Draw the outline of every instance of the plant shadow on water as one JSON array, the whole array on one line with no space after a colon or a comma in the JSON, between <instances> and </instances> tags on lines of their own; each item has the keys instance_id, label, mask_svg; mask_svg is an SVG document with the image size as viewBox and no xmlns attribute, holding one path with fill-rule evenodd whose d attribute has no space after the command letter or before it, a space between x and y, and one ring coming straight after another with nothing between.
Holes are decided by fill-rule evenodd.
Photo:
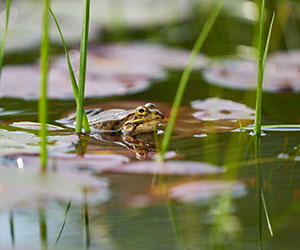
<instances>
[{"instance_id":1,"label":"plant shadow on water","mask_svg":"<svg viewBox=\"0 0 300 250\"><path fill-rule=\"evenodd\" d=\"M197 37L205 19L198 16L208 16L211 10L207 10L208 2L195 7L188 18L184 7L181 13L184 21L175 19L157 26L143 22L133 27L118 27L118 20L124 18L129 21L119 7L118 18L99 33L98 39L92 31L92 46L87 50L88 58L85 108L121 109L128 110L152 101L166 117L157 133L129 135L95 134L78 135L58 121L74 111L75 103L72 99L72 87L64 54L54 57L50 61L48 117L47 135L48 145L47 173L40 174L39 165L40 139L38 131L41 125L36 123L39 73L37 64L7 65L15 62L15 56L8 42L9 53L5 54L0 86L0 249L173 249L297 249L299 245L300 178L299 165L300 149L298 125L292 125L295 131L285 124L299 123L298 89L299 49L290 46L296 32L298 13L291 15L286 27L293 30L280 39L280 31L284 24L283 16L278 15L279 21L274 23L274 35L278 40L270 43L270 47L274 52L266 62L264 93L262 104L263 124L283 124L261 127L266 135L259 137L252 136L243 127L253 124L255 113L255 94L252 88L256 73L250 46L239 46L251 42L251 36L243 35L246 31L250 32L256 22L248 11L255 9L249 1L241 1L243 12L237 8L238 4L225 3L221 16L217 20L203 47L203 53L213 56L226 56L226 60L199 55L185 91L164 163L157 162L157 147L163 139L165 126L169 120L173 99L184 67L188 60L189 51ZM78 48L76 44L69 53L76 80L79 63ZM280 12L279 6L267 1L266 18L270 21L273 8ZM277 1L286 8L294 3L299 9L299 3L288 1ZM60 11L54 4L53 12L58 14L58 22L63 21ZM50 51L63 52L62 45L52 46ZM22 62L34 62L37 58L33 52L32 58L24 58ZM91 23L93 32L96 21L91 8ZM19 3L12 7L12 19L19 8ZM150 19L150 15L134 17L139 20ZM105 44L117 38L124 43ZM127 1L118 1L124 4L124 13L128 12ZM282 48L295 50L287 52L275 52ZM11 41L9 24L7 42ZM166 8L165 3L161 3L160 9ZM67 32L62 22L62 33ZM273 236L269 235L272 224ZM187 48L177 50L174 46ZM23 55L31 54L25 49ZM168 8L176 6L170 2ZM17 27L11 26L11 33ZM228 56L233 53L240 57Z\"/></svg>"}]
</instances>

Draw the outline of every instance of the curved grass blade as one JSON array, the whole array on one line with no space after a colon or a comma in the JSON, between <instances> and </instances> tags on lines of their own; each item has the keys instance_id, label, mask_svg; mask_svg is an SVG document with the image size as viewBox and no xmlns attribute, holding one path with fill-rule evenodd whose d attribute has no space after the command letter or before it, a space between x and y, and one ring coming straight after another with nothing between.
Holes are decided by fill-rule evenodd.
<instances>
[{"instance_id":1,"label":"curved grass blade","mask_svg":"<svg viewBox=\"0 0 300 250\"><path fill-rule=\"evenodd\" d=\"M46 169L47 161L47 122L47 93L48 69L49 47L49 22L48 7L51 0L44 0L43 19L42 29L42 33L40 63L41 78L40 79L40 86L39 109L39 121L41 125L40 133L41 141L41 148L40 161L42 169L44 170Z\"/></svg>"},{"instance_id":2,"label":"curved grass blade","mask_svg":"<svg viewBox=\"0 0 300 250\"><path fill-rule=\"evenodd\" d=\"M61 228L56 240L55 245L56 246L61 237L63 231L65 226L69 211L69 210L71 206L72 201L70 200L67 205L65 212L65 217Z\"/></svg>"},{"instance_id":3,"label":"curved grass blade","mask_svg":"<svg viewBox=\"0 0 300 250\"><path fill-rule=\"evenodd\" d=\"M264 70L266 59L267 59L267 55L269 50L269 46L271 38L273 27L274 22L275 18L275 14L276 15L274 11L273 13L269 29L267 38L266 45L263 58L263 68Z\"/></svg>"},{"instance_id":4,"label":"curved grass blade","mask_svg":"<svg viewBox=\"0 0 300 250\"><path fill-rule=\"evenodd\" d=\"M157 160L159 161L163 161L165 153L168 147L173 128L175 124L176 119L182 98L187 84L192 70L193 65L212 27L222 8L224 0L221 0L215 8L210 15L203 28L192 50L187 66L186 66L182 75L180 81L176 94L173 104L171 112L167 126L164 137L162 142L161 151Z\"/></svg>"},{"instance_id":5,"label":"curved grass blade","mask_svg":"<svg viewBox=\"0 0 300 250\"><path fill-rule=\"evenodd\" d=\"M88 41L89 21L90 15L90 0L85 0L84 15L82 30L82 34L80 52L80 63L79 70L78 91L77 106L76 127L76 133L81 133L82 131L82 119L83 115L84 97L85 84L86 76L87 53Z\"/></svg>"},{"instance_id":6,"label":"curved grass blade","mask_svg":"<svg viewBox=\"0 0 300 250\"><path fill-rule=\"evenodd\" d=\"M5 44L7 35L9 19L10 11L11 0L7 0L6 3L6 18L3 32L0 47L0 80L1 78L2 68L3 64L4 54Z\"/></svg>"},{"instance_id":7,"label":"curved grass blade","mask_svg":"<svg viewBox=\"0 0 300 250\"><path fill-rule=\"evenodd\" d=\"M57 29L59 33L63 44L66 57L68 66L69 73L72 85L74 96L77 104L78 98L78 88L73 69L71 63L67 46L60 27L56 17L50 7L48 7L49 11L52 16L55 23L57 27ZM83 110L83 126L86 133L90 133L91 132L87 117L85 110Z\"/></svg>"}]
</instances>

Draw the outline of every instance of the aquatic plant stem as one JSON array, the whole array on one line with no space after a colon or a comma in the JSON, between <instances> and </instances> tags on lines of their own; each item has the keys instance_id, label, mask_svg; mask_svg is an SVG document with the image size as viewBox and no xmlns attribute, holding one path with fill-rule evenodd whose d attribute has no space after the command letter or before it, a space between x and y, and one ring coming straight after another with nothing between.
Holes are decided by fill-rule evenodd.
<instances>
[{"instance_id":1,"label":"aquatic plant stem","mask_svg":"<svg viewBox=\"0 0 300 250\"><path fill-rule=\"evenodd\" d=\"M40 134L41 140L41 144L40 163L43 170L47 169L46 168L47 162L47 130L46 126L47 122L47 85L48 69L49 47L49 22L48 7L50 3L50 0L44 0L43 18L42 27L42 33L40 63L40 75L41 73L40 82L40 86L39 109L39 121L41 125Z\"/></svg>"},{"instance_id":2,"label":"aquatic plant stem","mask_svg":"<svg viewBox=\"0 0 300 250\"><path fill-rule=\"evenodd\" d=\"M67 205L65 212L65 217L59 233L55 243L55 247L56 246L61 237L63 231L65 227L66 221L68 216L69 210L71 206L72 202L72 200L70 200Z\"/></svg>"},{"instance_id":3,"label":"aquatic plant stem","mask_svg":"<svg viewBox=\"0 0 300 250\"><path fill-rule=\"evenodd\" d=\"M10 14L10 10L11 0L6 0L6 16L4 28L1 41L0 48L0 81L1 79L2 69L4 57L4 52L6 40L8 29L9 18Z\"/></svg>"},{"instance_id":4,"label":"aquatic plant stem","mask_svg":"<svg viewBox=\"0 0 300 250\"><path fill-rule=\"evenodd\" d=\"M164 161L164 154L165 154L169 144L171 135L173 130L178 112L186 86L188 82L194 63L207 37L212 27L222 8L224 0L221 0L215 8L210 15L203 28L193 48L188 62L181 77L179 85L176 94L173 104L171 112L167 126L164 137L162 142L161 151L157 159L159 161Z\"/></svg>"},{"instance_id":5,"label":"aquatic plant stem","mask_svg":"<svg viewBox=\"0 0 300 250\"><path fill-rule=\"evenodd\" d=\"M274 22L275 18L275 14L276 15L274 11L273 13L269 29L267 38L266 45L263 58L263 70L265 67L265 65L269 49L269 46L271 38L273 27Z\"/></svg>"},{"instance_id":6,"label":"aquatic plant stem","mask_svg":"<svg viewBox=\"0 0 300 250\"><path fill-rule=\"evenodd\" d=\"M79 83L78 90L77 106L76 127L76 133L81 133L82 131L82 118L83 116L84 98L85 83L86 77L86 70L87 58L88 36L89 27L90 7L90 0L85 0L84 15L82 29L82 34L80 52L80 59L79 74L78 85Z\"/></svg>"},{"instance_id":7,"label":"aquatic plant stem","mask_svg":"<svg viewBox=\"0 0 300 250\"><path fill-rule=\"evenodd\" d=\"M56 17L50 7L49 6L49 11L52 16L54 21L56 25L61 38L63 44L66 57L68 66L69 73L72 85L74 96L77 106L78 104L78 88L74 72L72 67L70 58L66 43L64 38L60 27ZM90 133L91 131L88 120L85 110L83 110L83 126L86 133Z\"/></svg>"},{"instance_id":8,"label":"aquatic plant stem","mask_svg":"<svg viewBox=\"0 0 300 250\"><path fill-rule=\"evenodd\" d=\"M262 240L262 201L261 197L262 191L262 185L261 171L261 167L259 163L259 159L261 150L261 136L260 134L256 134L255 139L255 149L256 169L256 188L257 208L257 214L258 232L258 236L259 250L261 250L263 249Z\"/></svg>"},{"instance_id":9,"label":"aquatic plant stem","mask_svg":"<svg viewBox=\"0 0 300 250\"><path fill-rule=\"evenodd\" d=\"M90 238L89 221L88 205L87 203L86 190L84 190L84 200L82 204L82 223L84 231L85 236L84 241L85 249L88 250L90 247Z\"/></svg>"},{"instance_id":10,"label":"aquatic plant stem","mask_svg":"<svg viewBox=\"0 0 300 250\"><path fill-rule=\"evenodd\" d=\"M40 234L41 248L42 250L46 250L48 249L47 236L47 224L46 219L45 212L44 208L40 207L39 210L39 216Z\"/></svg>"},{"instance_id":11,"label":"aquatic plant stem","mask_svg":"<svg viewBox=\"0 0 300 250\"><path fill-rule=\"evenodd\" d=\"M261 121L262 99L262 88L264 73L265 64L268 52L271 35L274 22L275 18L275 13L273 13L272 20L269 28L268 35L265 47L265 49L263 48L264 38L264 14L265 0L262 0L261 4L260 23L259 49L258 67L257 84L257 90L256 105L255 126L255 130L256 134L261 134Z\"/></svg>"},{"instance_id":12,"label":"aquatic plant stem","mask_svg":"<svg viewBox=\"0 0 300 250\"><path fill-rule=\"evenodd\" d=\"M14 222L14 214L13 210L10 210L9 214L9 218L10 230L12 245L14 249L15 243L15 237Z\"/></svg>"},{"instance_id":13,"label":"aquatic plant stem","mask_svg":"<svg viewBox=\"0 0 300 250\"><path fill-rule=\"evenodd\" d=\"M264 66L263 63L263 54L264 56L263 47L264 35L263 37L264 31L264 16L265 0L261 0L260 13L260 22L259 43L259 52L258 65L257 86L256 110L255 123L255 130L256 134L260 135L261 133L261 114L262 94L262 87Z\"/></svg>"}]
</instances>

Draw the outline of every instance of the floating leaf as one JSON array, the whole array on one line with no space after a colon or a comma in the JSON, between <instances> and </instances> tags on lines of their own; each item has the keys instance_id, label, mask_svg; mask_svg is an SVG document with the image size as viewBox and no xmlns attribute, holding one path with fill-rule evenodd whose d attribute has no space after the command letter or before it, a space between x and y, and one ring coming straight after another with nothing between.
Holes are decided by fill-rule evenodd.
<instances>
[{"instance_id":1,"label":"floating leaf","mask_svg":"<svg viewBox=\"0 0 300 250\"><path fill-rule=\"evenodd\" d=\"M192 136L198 136L202 134L213 134L223 132L231 131L242 126L246 126L252 124L255 117L255 111L243 104L235 102L228 100L217 98L209 98L204 100L197 100L192 102L191 105L193 107L183 107L179 109L179 112L174 129L174 131L177 135L181 137Z\"/></svg>"},{"instance_id":2,"label":"floating leaf","mask_svg":"<svg viewBox=\"0 0 300 250\"><path fill-rule=\"evenodd\" d=\"M34 122L14 122L10 124L10 126L18 128L20 128L28 130L40 130L40 123ZM47 130L57 131L58 130L64 130L64 128L60 127L55 125L47 124Z\"/></svg>"},{"instance_id":3,"label":"floating leaf","mask_svg":"<svg viewBox=\"0 0 300 250\"><path fill-rule=\"evenodd\" d=\"M0 129L0 155L4 155L18 153L36 153L40 152L40 138L36 135L28 132L20 131L9 131L4 129ZM48 149L50 152L59 151L57 152L72 150L74 144L78 143L78 136L75 134L61 134L63 135L48 136Z\"/></svg>"},{"instance_id":4,"label":"floating leaf","mask_svg":"<svg viewBox=\"0 0 300 250\"><path fill-rule=\"evenodd\" d=\"M129 162L129 159L125 156L109 154L86 154L83 156L78 156L75 154L62 154L57 153L48 157L48 166L60 172L82 172L80 171L89 172L95 172L100 173L108 169L114 168ZM20 167L25 169L30 168L34 168L39 171L39 159L38 155L30 154L14 154L16 155L11 155L7 158L11 161L7 165L14 167Z\"/></svg>"},{"instance_id":5,"label":"floating leaf","mask_svg":"<svg viewBox=\"0 0 300 250\"><path fill-rule=\"evenodd\" d=\"M83 201L85 193L89 202L102 202L107 201L109 197L108 184L106 180L102 178L97 178L84 174L72 174L48 172L42 173L35 171L20 169L13 169L0 166L0 207L13 207L17 205L33 205L52 200L58 200L66 202L70 201L78 203Z\"/></svg>"},{"instance_id":6,"label":"floating leaf","mask_svg":"<svg viewBox=\"0 0 300 250\"><path fill-rule=\"evenodd\" d=\"M144 63L154 66L158 67L162 67L174 69L183 69L186 65L190 56L190 51L185 50L178 48L167 47L162 45L156 44L136 43L130 44L120 43L122 44L110 45L102 46L94 48L90 50L91 58L93 61L93 65L98 65L98 70L101 69L105 72L109 69L106 69L107 66L123 66L120 73L126 74L125 69L129 65L136 66L132 68L138 69L138 66ZM195 61L193 68L195 69L199 69L207 64L207 58L202 55L198 55ZM116 75L116 70L112 72ZM156 76L153 74L148 74L151 76ZM115 70L113 68L109 68L112 70Z\"/></svg>"},{"instance_id":7,"label":"floating leaf","mask_svg":"<svg viewBox=\"0 0 300 250\"><path fill-rule=\"evenodd\" d=\"M199 203L206 202L228 192L232 197L237 198L246 195L246 189L244 184L240 182L229 181L209 180L203 180L201 181L194 181L178 185L173 187L168 190L168 194L170 198L178 202L185 203Z\"/></svg>"},{"instance_id":8,"label":"floating leaf","mask_svg":"<svg viewBox=\"0 0 300 250\"><path fill-rule=\"evenodd\" d=\"M228 120L254 120L255 116L255 110L252 109L243 104L235 102L228 100L217 98L210 98L203 100L197 100L190 103L193 109L199 110L192 115L199 120L205 121Z\"/></svg>"},{"instance_id":9,"label":"floating leaf","mask_svg":"<svg viewBox=\"0 0 300 250\"><path fill-rule=\"evenodd\" d=\"M0 97L9 97L27 99L37 99L39 96L39 70L37 65L26 65L20 66L7 66L3 67L2 76L2 83L0 86ZM86 97L96 97L116 95L123 95L129 93L137 92L143 90L149 86L149 82L145 77L133 76L124 77L120 76L119 77L97 76L87 73L87 86L85 94ZM48 89L49 98L60 99L73 99L74 97L72 88L67 69L63 69L51 68L49 72L49 91Z\"/></svg>"},{"instance_id":10,"label":"floating leaf","mask_svg":"<svg viewBox=\"0 0 300 250\"><path fill-rule=\"evenodd\" d=\"M300 51L295 50L288 52L281 52L273 54L268 59L265 68L263 90L270 92L300 92L300 80L299 76L300 60ZM257 62L248 60L226 60L220 63L219 62L208 68L204 72L205 79L210 83L236 89L256 89L257 79Z\"/></svg>"},{"instance_id":11,"label":"floating leaf","mask_svg":"<svg viewBox=\"0 0 300 250\"><path fill-rule=\"evenodd\" d=\"M113 173L117 173L140 174L155 174L176 175L196 175L215 174L224 172L224 169L207 163L194 162L178 161L166 161L165 163L161 163L152 161L141 161L139 162L134 162L120 166L115 167L110 169L107 169L106 172Z\"/></svg>"},{"instance_id":12,"label":"floating leaf","mask_svg":"<svg viewBox=\"0 0 300 250\"><path fill-rule=\"evenodd\" d=\"M15 53L17 50L32 49L34 46L39 47L41 32L41 21L42 15L41 11L42 7L42 1L14 1L11 8L8 37L6 51ZM68 12L66 11L57 13L57 16L62 27L67 43L71 43L73 44L81 40L81 30L77 28L81 25L82 21L81 4L79 0L77 6L81 12L77 15L74 15L73 10L74 4L63 0L58 2L63 2L64 6L63 10L65 10L68 4L72 4L72 12ZM61 44L61 41L54 23L51 23L51 41ZM96 37L99 25L95 21L90 24L90 36L92 39ZM56 11L57 6L57 1L53 1L53 7ZM0 21L1 25L3 20Z\"/></svg>"}]
</instances>

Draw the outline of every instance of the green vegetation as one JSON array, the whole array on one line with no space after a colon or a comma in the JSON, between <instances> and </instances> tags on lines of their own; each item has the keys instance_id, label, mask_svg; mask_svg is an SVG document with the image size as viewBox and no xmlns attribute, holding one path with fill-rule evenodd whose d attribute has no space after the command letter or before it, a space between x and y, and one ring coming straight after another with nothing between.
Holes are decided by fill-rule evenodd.
<instances>
[{"instance_id":1,"label":"green vegetation","mask_svg":"<svg viewBox=\"0 0 300 250\"><path fill-rule=\"evenodd\" d=\"M1 76L3 63L4 55L5 44L7 35L9 19L10 12L11 0L6 0L6 17L5 21L4 30L2 36L0 47L0 79L1 81Z\"/></svg>"},{"instance_id":2,"label":"green vegetation","mask_svg":"<svg viewBox=\"0 0 300 250\"><path fill-rule=\"evenodd\" d=\"M87 55L88 41L89 24L90 14L90 0L85 0L84 15L83 23L82 28L82 35L80 51L80 61L79 72L79 76L78 83L79 81L78 91L77 106L76 127L76 133L81 133L82 131L82 124L84 105L84 92L85 90L86 72Z\"/></svg>"},{"instance_id":3,"label":"green vegetation","mask_svg":"<svg viewBox=\"0 0 300 250\"><path fill-rule=\"evenodd\" d=\"M59 33L63 44L66 57L67 60L69 73L72 85L74 96L77 105L78 107L78 88L74 73L74 71L72 67L67 46L58 22L56 17L52 10L49 7L49 11L53 18L57 27L57 29ZM90 128L85 110L83 108L83 126L86 133L88 133L91 131Z\"/></svg>"},{"instance_id":4,"label":"green vegetation","mask_svg":"<svg viewBox=\"0 0 300 250\"><path fill-rule=\"evenodd\" d=\"M164 137L162 143L161 148L161 152L158 158L158 161L163 161L165 152L166 153L170 140L171 136L175 123L178 112L182 99L183 95L189 79L190 75L192 71L193 65L208 35L211 30L213 25L221 10L223 5L224 0L221 0L219 3L211 13L202 30L193 48L188 62L185 68L181 78L179 84L173 104L172 108L167 127L166 128Z\"/></svg>"},{"instance_id":5,"label":"green vegetation","mask_svg":"<svg viewBox=\"0 0 300 250\"><path fill-rule=\"evenodd\" d=\"M40 85L39 111L39 121L41 125L40 133L41 141L41 147L40 162L42 169L46 170L47 162L47 113L48 109L47 100L47 90L48 72L49 42L49 20L48 7L50 3L50 0L44 0L43 18L42 25L42 34L40 62L40 70L41 74Z\"/></svg>"},{"instance_id":6,"label":"green vegetation","mask_svg":"<svg viewBox=\"0 0 300 250\"><path fill-rule=\"evenodd\" d=\"M258 70L257 89L256 106L255 127L255 132L260 135L261 133L261 120L262 98L262 89L264 73L265 64L268 52L269 45L272 31L272 29L275 17L275 12L273 15L268 34L268 36L266 44L265 49L263 48L264 40L264 18L265 4L265 0L262 0L261 7L260 6L261 11L260 16L260 23L259 44L259 49Z\"/></svg>"}]
</instances>

